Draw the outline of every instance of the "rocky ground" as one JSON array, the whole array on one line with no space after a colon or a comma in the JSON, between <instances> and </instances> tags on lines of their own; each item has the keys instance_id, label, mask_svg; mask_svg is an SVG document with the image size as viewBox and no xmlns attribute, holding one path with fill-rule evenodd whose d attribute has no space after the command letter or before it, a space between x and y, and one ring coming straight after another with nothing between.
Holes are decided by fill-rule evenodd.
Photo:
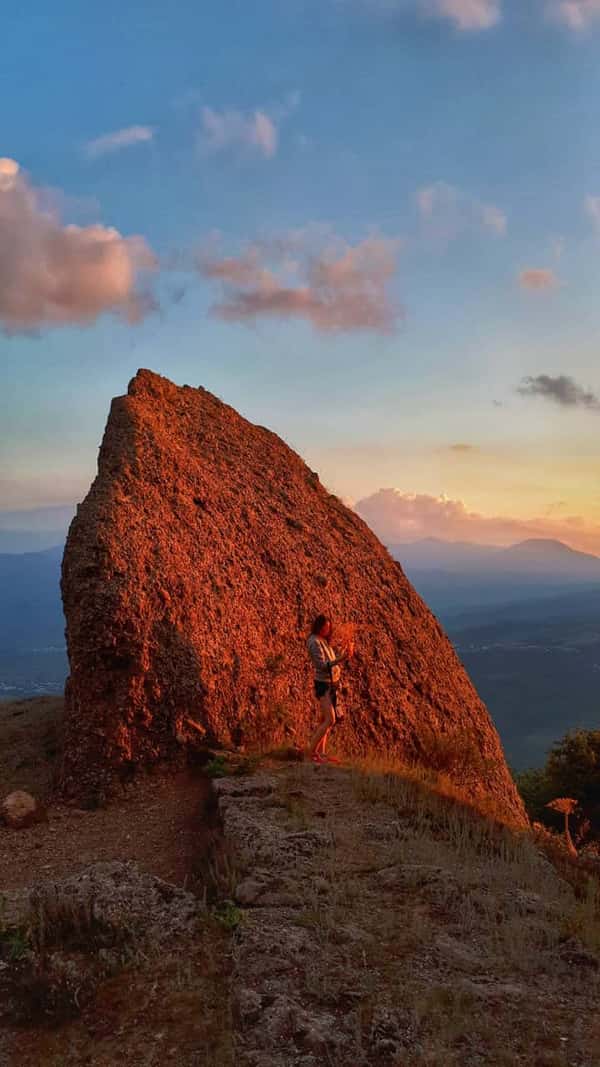
<instances>
[{"instance_id":1,"label":"rocky ground","mask_svg":"<svg viewBox=\"0 0 600 1067\"><path fill-rule=\"evenodd\" d=\"M237 867L235 896L243 915L234 940L232 984L238 1062L249 1067L315 1067L319 1064L394 1067L480 1067L598 1067L600 1063L600 1021L598 1013L600 931L598 885L580 902L528 836L515 837L457 804L401 776L303 765L284 771L216 782L225 840Z\"/></svg>"},{"instance_id":2,"label":"rocky ground","mask_svg":"<svg viewBox=\"0 0 600 1067\"><path fill-rule=\"evenodd\" d=\"M153 775L127 787L121 798L93 812L48 805L46 821L19 831L0 827L0 1067L110 1067L126 1058L134 1065L174 1064L193 1067L503 1067L600 1067L600 895L583 870L563 863L560 875L530 835L513 833L440 792L440 779L399 768L313 766L266 757L255 761L223 754L204 767L171 778Z\"/></svg>"}]
</instances>

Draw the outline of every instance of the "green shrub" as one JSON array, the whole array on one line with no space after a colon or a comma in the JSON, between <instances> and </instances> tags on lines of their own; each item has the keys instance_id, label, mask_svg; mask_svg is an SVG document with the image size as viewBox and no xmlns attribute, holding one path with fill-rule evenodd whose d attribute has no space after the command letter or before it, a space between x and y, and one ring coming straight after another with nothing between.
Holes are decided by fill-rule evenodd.
<instances>
[{"instance_id":1,"label":"green shrub","mask_svg":"<svg viewBox=\"0 0 600 1067\"><path fill-rule=\"evenodd\" d=\"M546 806L557 796L549 779L546 768L532 768L515 774L515 782L525 805L527 813L532 821L541 822L554 827L558 825L556 818L551 817Z\"/></svg>"},{"instance_id":2,"label":"green shrub","mask_svg":"<svg viewBox=\"0 0 600 1067\"><path fill-rule=\"evenodd\" d=\"M242 912L231 900L225 900L215 910L214 914L217 921L223 928L229 931L235 930L241 923L243 916Z\"/></svg>"},{"instance_id":3,"label":"green shrub","mask_svg":"<svg viewBox=\"0 0 600 1067\"><path fill-rule=\"evenodd\" d=\"M208 777L213 778L218 778L226 776L230 774L225 755L217 755L208 762L205 767L205 772Z\"/></svg>"},{"instance_id":4,"label":"green shrub","mask_svg":"<svg viewBox=\"0 0 600 1067\"><path fill-rule=\"evenodd\" d=\"M577 730L568 733L552 747L544 767L525 771L515 776L516 783L531 818L553 828L558 828L562 825L560 817L545 806L558 797L571 797L578 801L579 820L575 827L575 836L582 840L589 834L593 838L600 839L600 731Z\"/></svg>"}]
</instances>

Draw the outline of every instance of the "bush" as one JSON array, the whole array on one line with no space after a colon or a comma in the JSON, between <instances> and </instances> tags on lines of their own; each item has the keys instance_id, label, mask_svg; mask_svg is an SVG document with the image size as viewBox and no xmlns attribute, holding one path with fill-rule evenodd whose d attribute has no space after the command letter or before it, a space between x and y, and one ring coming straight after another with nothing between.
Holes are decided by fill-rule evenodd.
<instances>
[{"instance_id":1,"label":"bush","mask_svg":"<svg viewBox=\"0 0 600 1067\"><path fill-rule=\"evenodd\" d=\"M515 781L526 808L527 813L532 821L544 823L553 827L558 825L557 820L549 816L546 805L557 796L553 786L549 779L546 768L532 768L516 774Z\"/></svg>"},{"instance_id":2,"label":"bush","mask_svg":"<svg viewBox=\"0 0 600 1067\"><path fill-rule=\"evenodd\" d=\"M230 773L227 764L226 757L222 755L217 755L208 762L205 767L205 772L208 777L213 778L218 778L227 776Z\"/></svg>"},{"instance_id":3,"label":"bush","mask_svg":"<svg viewBox=\"0 0 600 1067\"><path fill-rule=\"evenodd\" d=\"M554 745L543 768L529 770L516 775L516 783L531 818L553 828L560 828L561 817L545 806L559 797L571 797L578 801L579 820L575 824L575 836L582 840L588 832L592 838L600 839L600 730L592 731L578 730L569 733Z\"/></svg>"}]
</instances>

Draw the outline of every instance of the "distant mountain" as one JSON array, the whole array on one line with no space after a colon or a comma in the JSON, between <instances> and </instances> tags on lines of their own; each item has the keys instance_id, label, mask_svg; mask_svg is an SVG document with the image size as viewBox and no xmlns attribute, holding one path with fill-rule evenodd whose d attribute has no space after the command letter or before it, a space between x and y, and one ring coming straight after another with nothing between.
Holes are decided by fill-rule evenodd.
<instances>
[{"instance_id":1,"label":"distant mountain","mask_svg":"<svg viewBox=\"0 0 600 1067\"><path fill-rule=\"evenodd\" d=\"M539 573L600 581L600 557L578 551L557 540L547 539L529 539L506 548L463 542L448 542L434 538L425 538L416 542L391 545L389 550L405 567L422 570L440 570L465 573L494 573L510 571L517 573Z\"/></svg>"},{"instance_id":2,"label":"distant mountain","mask_svg":"<svg viewBox=\"0 0 600 1067\"><path fill-rule=\"evenodd\" d=\"M560 541L537 539L526 540L508 548L445 542L434 539L425 539L414 543L391 546L392 555L400 562L420 594L436 614L445 622L466 610L557 595L600 585L600 558L571 549Z\"/></svg>"},{"instance_id":3,"label":"distant mountain","mask_svg":"<svg viewBox=\"0 0 600 1067\"><path fill-rule=\"evenodd\" d=\"M0 510L0 553L20 554L40 551L57 546L64 546L67 530L75 511L75 505L62 505L41 508L14 510Z\"/></svg>"},{"instance_id":4,"label":"distant mountain","mask_svg":"<svg viewBox=\"0 0 600 1067\"><path fill-rule=\"evenodd\" d=\"M549 539L529 539L505 549L492 558L503 569L532 571L548 574L559 574L568 577L600 581L600 557L575 550L560 541Z\"/></svg>"},{"instance_id":5,"label":"distant mountain","mask_svg":"<svg viewBox=\"0 0 600 1067\"><path fill-rule=\"evenodd\" d=\"M494 546L487 546L466 542L447 542L441 539L430 537L409 543L402 543L389 546L393 556L401 562L403 566L427 570L432 569L450 570L473 566L476 562L484 562L503 550Z\"/></svg>"},{"instance_id":6,"label":"distant mountain","mask_svg":"<svg viewBox=\"0 0 600 1067\"><path fill-rule=\"evenodd\" d=\"M13 530L0 530L0 554L9 554L13 555L29 553L35 553L60 546L62 550L65 540L65 530L59 529L50 531L21 529Z\"/></svg>"},{"instance_id":7,"label":"distant mountain","mask_svg":"<svg viewBox=\"0 0 600 1067\"><path fill-rule=\"evenodd\" d=\"M64 647L64 619L59 589L60 567L63 551L62 545L40 552L17 554L0 554L0 651L28 651L35 648Z\"/></svg>"}]
</instances>

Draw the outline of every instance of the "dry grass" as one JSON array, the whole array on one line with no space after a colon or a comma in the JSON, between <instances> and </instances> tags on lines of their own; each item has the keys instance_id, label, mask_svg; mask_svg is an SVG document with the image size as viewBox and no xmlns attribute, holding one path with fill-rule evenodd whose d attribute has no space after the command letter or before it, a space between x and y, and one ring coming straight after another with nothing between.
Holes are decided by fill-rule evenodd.
<instances>
[{"instance_id":1,"label":"dry grass","mask_svg":"<svg viewBox=\"0 0 600 1067\"><path fill-rule=\"evenodd\" d=\"M439 775L433 783L418 769L369 764L339 772L298 766L280 773L280 786L267 814L284 830L327 828L333 832L333 844L284 870L277 864L277 875L296 888L299 905L287 920L310 936L312 946L294 991L309 1011L328 1012L346 1032L353 1031L354 1058L336 1048L334 1037L322 1062L342 1067L358 1064L417 1067L596 1067L600 1062L600 1029L596 1009L600 983L600 897L597 882L587 880L587 892L580 898L551 865L531 833L514 831L472 810Z\"/></svg>"},{"instance_id":2,"label":"dry grass","mask_svg":"<svg viewBox=\"0 0 600 1067\"><path fill-rule=\"evenodd\" d=\"M72 894L51 886L33 893L31 912L19 928L4 928L0 940L0 990L4 1001L0 1014L6 1027L16 1027L13 1067L37 1067L42 1062L74 1067L82 1063L112 1066L126 1053L132 1063L160 1064L176 1049L178 1064L231 1067L233 1060L232 1027L229 1004L228 978L232 923L230 914L215 905L199 909L197 931L184 939L159 944L128 924L126 914L105 923L97 916L93 894L75 900Z\"/></svg>"},{"instance_id":3,"label":"dry grass","mask_svg":"<svg viewBox=\"0 0 600 1067\"><path fill-rule=\"evenodd\" d=\"M31 952L48 966L30 970L24 993L35 1010L61 1025L22 1029L13 1066L110 1067L125 1056L134 1064L222 1067L243 1063L243 1032L234 1044L229 981L231 957L239 958L247 931L258 923L267 956L270 930L275 927L308 937L307 948L293 972L291 994L307 1012L335 1019L331 1037L318 1052L324 1067L594 1067L600 1066L600 1025L596 1008L600 985L600 891L592 867L568 857L557 838L513 831L495 818L493 801L487 818L465 801L440 765L436 771L373 759L339 771L277 759L272 752L263 762L278 784L272 796L248 803L261 831L271 826L273 837L324 831L327 844L305 854L273 853L269 907L249 909L245 916L229 904L241 879L253 876L236 841L222 838L217 819L194 863L191 880L204 894L204 917L197 936L154 957L124 929L120 938L97 922L93 899L77 905L46 892L38 897L26 929L3 931L2 953ZM229 773L256 772L256 759L228 756ZM335 1043L341 1031L352 1036L344 1047ZM306 1048L285 1063L301 1064ZM84 819L105 819L102 812Z\"/></svg>"}]
</instances>

